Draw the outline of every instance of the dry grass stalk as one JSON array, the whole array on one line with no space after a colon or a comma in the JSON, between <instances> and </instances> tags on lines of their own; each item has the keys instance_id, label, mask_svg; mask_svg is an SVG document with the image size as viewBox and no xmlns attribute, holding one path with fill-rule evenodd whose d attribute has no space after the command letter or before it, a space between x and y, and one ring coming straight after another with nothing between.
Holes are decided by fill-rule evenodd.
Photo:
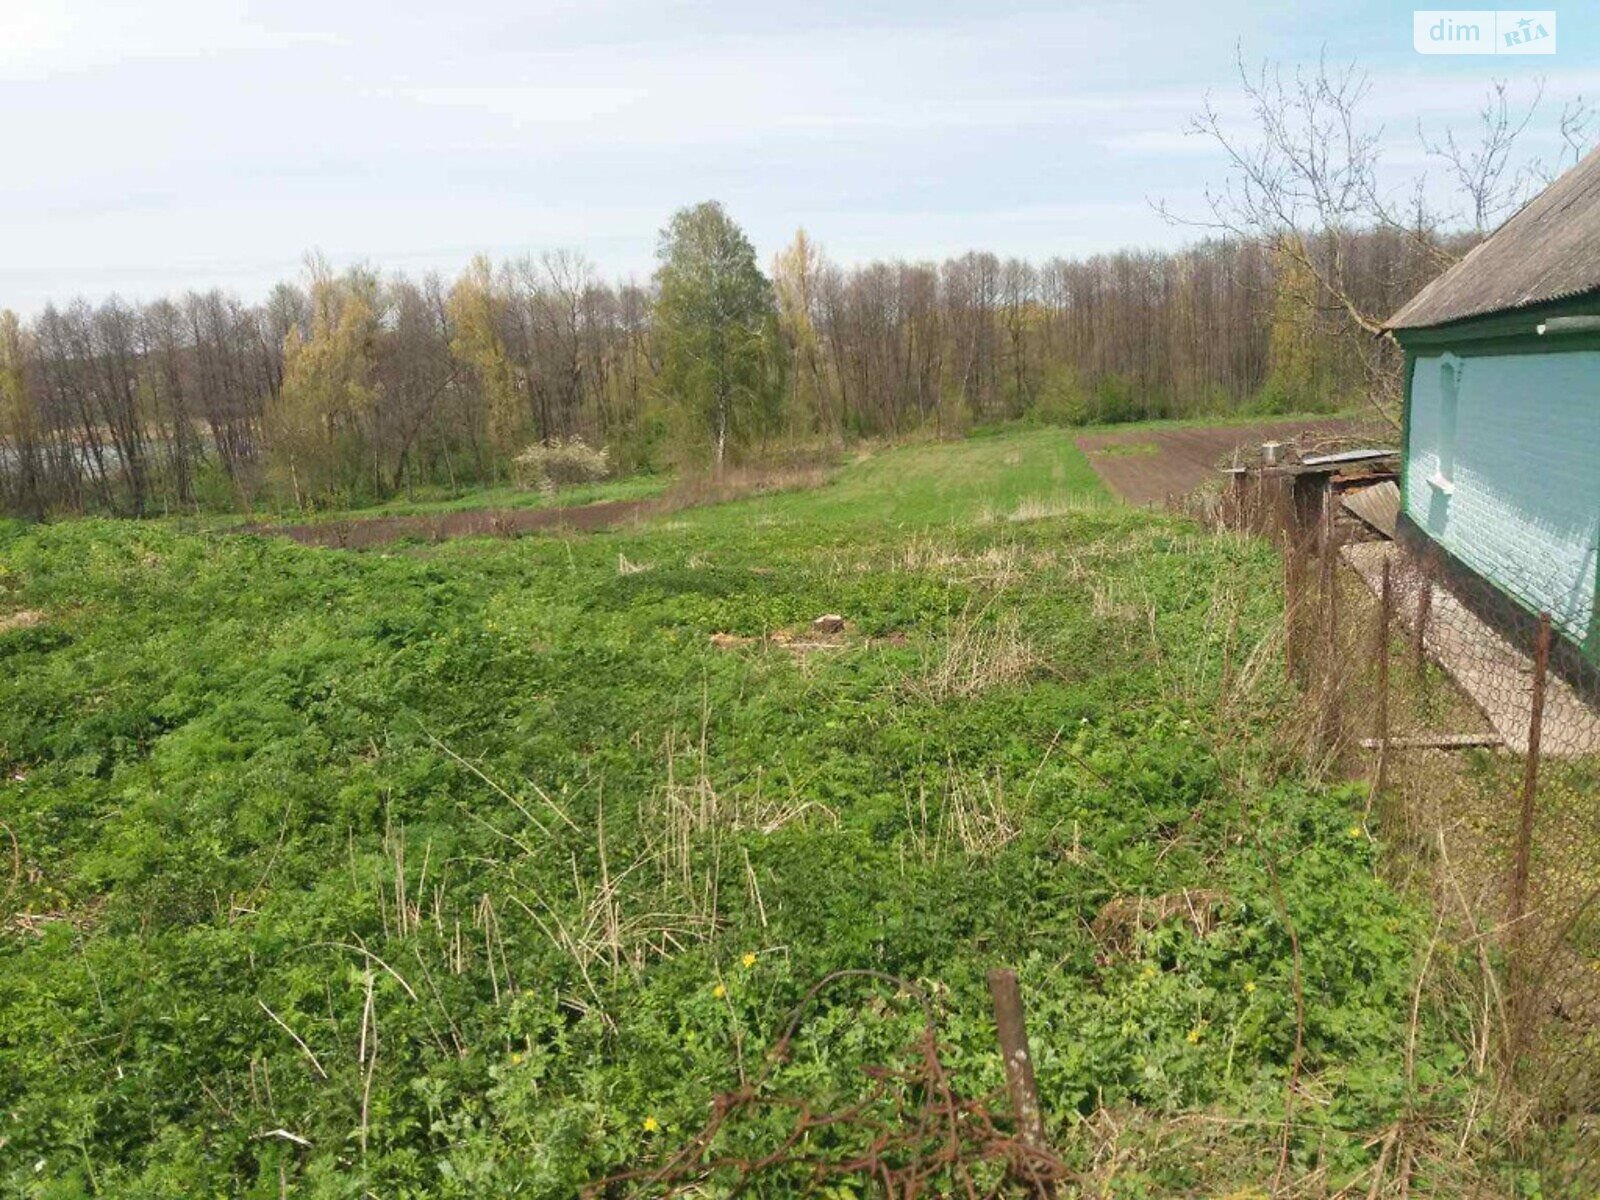
<instances>
[{"instance_id":1,"label":"dry grass stalk","mask_svg":"<svg viewBox=\"0 0 1600 1200\"><path fill-rule=\"evenodd\" d=\"M927 702L938 704L975 695L991 688L1024 682L1044 660L1022 633L1020 615L1012 611L1003 612L991 621L984 618L1001 593L975 612L970 603L951 628L943 655L907 686Z\"/></svg>"},{"instance_id":2,"label":"dry grass stalk","mask_svg":"<svg viewBox=\"0 0 1600 1200\"><path fill-rule=\"evenodd\" d=\"M801 798L792 787L787 793L769 791L765 774L758 771L753 789L719 792L709 778L708 743L703 730L689 779L679 775L675 739L669 734L666 747L667 779L648 807L644 818L653 831L664 868L677 876L688 890L693 890L694 864L701 849L716 849L723 834L731 832L753 832L769 835L794 822L817 817L836 823L839 817L829 806Z\"/></svg>"},{"instance_id":3,"label":"dry grass stalk","mask_svg":"<svg viewBox=\"0 0 1600 1200\"><path fill-rule=\"evenodd\" d=\"M1208 889L1183 889L1178 891L1152 897L1117 897L1105 904L1092 922L1091 930L1104 955L1111 956L1126 954L1134 948L1141 933L1179 918L1192 929L1198 937L1206 937L1215 927L1220 913L1231 899L1225 892Z\"/></svg>"},{"instance_id":4,"label":"dry grass stalk","mask_svg":"<svg viewBox=\"0 0 1600 1200\"><path fill-rule=\"evenodd\" d=\"M307 1043L281 1018L263 1001L258 998L258 1004L270 1019L286 1033L302 1051L318 1075L325 1080L329 1078L328 1073Z\"/></svg>"},{"instance_id":5,"label":"dry grass stalk","mask_svg":"<svg viewBox=\"0 0 1600 1200\"><path fill-rule=\"evenodd\" d=\"M954 842L968 854L979 857L989 857L996 854L1017 837L1020 831L1020 819L1008 807L1001 778L997 774L992 785L985 778L969 781L953 774L948 779L942 825Z\"/></svg>"},{"instance_id":6,"label":"dry grass stalk","mask_svg":"<svg viewBox=\"0 0 1600 1200\"><path fill-rule=\"evenodd\" d=\"M727 835L738 832L772 833L790 823L819 816L837 821L831 809L792 792L770 792L759 775L753 790L721 793L709 780L709 743L704 727L688 778L679 771L676 740L666 741L667 779L640 815L646 830L646 846L635 856L619 865L609 844L603 803L596 818L597 878L581 869L576 856L571 857L571 892L549 897L519 888L508 897L575 966L587 998L567 1002L603 1014L604 978L625 972L637 977L649 962L710 938L719 926L720 896ZM742 853L743 888L754 909L765 919L765 906L749 854ZM486 945L496 995L502 985L496 975L510 976L502 948L498 973L493 962L494 948ZM498 927L492 911L480 911L480 927L497 938Z\"/></svg>"},{"instance_id":7,"label":"dry grass stalk","mask_svg":"<svg viewBox=\"0 0 1600 1200\"><path fill-rule=\"evenodd\" d=\"M1091 587L1091 613L1096 620L1107 621L1132 622L1142 619L1144 612L1144 602L1129 602L1119 595L1119 581L1103 577Z\"/></svg>"},{"instance_id":8,"label":"dry grass stalk","mask_svg":"<svg viewBox=\"0 0 1600 1200\"><path fill-rule=\"evenodd\" d=\"M719 650L762 649L775 648L785 651L802 663L812 653L847 649L852 644L848 635L845 631L813 633L809 631L803 635L780 629L760 636L742 635L716 631L709 638L710 645Z\"/></svg>"},{"instance_id":9,"label":"dry grass stalk","mask_svg":"<svg viewBox=\"0 0 1600 1200\"><path fill-rule=\"evenodd\" d=\"M999 542L970 552L925 538L916 538L888 558L890 570L912 573L935 573L950 581L963 583L986 582L997 588L1005 588L1023 579L1028 573L1050 567L1058 560L1053 551L1031 549L1016 541ZM856 574L882 570L882 562L858 561L852 566Z\"/></svg>"},{"instance_id":10,"label":"dry grass stalk","mask_svg":"<svg viewBox=\"0 0 1600 1200\"><path fill-rule=\"evenodd\" d=\"M978 512L978 524L990 524L1003 522L1018 523L1084 513L1105 511L1111 504L1099 496L1070 494L1025 497L1011 510L1004 512L988 506Z\"/></svg>"},{"instance_id":11,"label":"dry grass stalk","mask_svg":"<svg viewBox=\"0 0 1600 1200\"><path fill-rule=\"evenodd\" d=\"M369 970L364 973L365 993L358 1050L358 1068L364 1066L358 1142L363 1157L367 1152L370 1123L370 1104L371 1088L379 1051L377 1021L374 996L375 974Z\"/></svg>"},{"instance_id":12,"label":"dry grass stalk","mask_svg":"<svg viewBox=\"0 0 1600 1200\"><path fill-rule=\"evenodd\" d=\"M509 899L529 917L549 941L571 959L582 980L590 1001L577 1006L603 1012L599 976L626 971L637 977L650 960L682 948L686 942L702 940L714 929L715 919L696 912L661 912L650 907L648 892L637 894L627 881L637 878L652 859L644 855L617 871L610 866L607 851L602 851L601 879L595 884L585 880L574 857L572 864L573 894L562 898L561 908L536 893L510 894Z\"/></svg>"},{"instance_id":13,"label":"dry grass stalk","mask_svg":"<svg viewBox=\"0 0 1600 1200\"><path fill-rule=\"evenodd\" d=\"M936 814L931 811L926 787L919 787L914 808L908 795L906 804L909 844L924 863L932 866L954 850L979 858L991 858L1017 837L1021 830L1022 817L1005 793L1003 781L997 773L993 783L983 777L974 781L961 776L952 766L946 774L944 792Z\"/></svg>"}]
</instances>

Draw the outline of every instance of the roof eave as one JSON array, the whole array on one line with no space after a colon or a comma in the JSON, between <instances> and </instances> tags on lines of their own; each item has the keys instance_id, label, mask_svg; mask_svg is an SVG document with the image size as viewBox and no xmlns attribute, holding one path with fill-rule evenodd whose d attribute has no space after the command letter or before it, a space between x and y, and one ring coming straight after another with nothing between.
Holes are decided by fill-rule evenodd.
<instances>
[{"instance_id":1,"label":"roof eave","mask_svg":"<svg viewBox=\"0 0 1600 1200\"><path fill-rule=\"evenodd\" d=\"M1501 337L1532 333L1540 318L1555 315L1575 315L1582 310L1593 310L1600 297L1600 286L1531 300L1512 306L1505 306L1427 323L1392 322L1384 326L1384 331L1394 336L1402 345L1413 338L1431 341L1470 340L1480 337Z\"/></svg>"}]
</instances>

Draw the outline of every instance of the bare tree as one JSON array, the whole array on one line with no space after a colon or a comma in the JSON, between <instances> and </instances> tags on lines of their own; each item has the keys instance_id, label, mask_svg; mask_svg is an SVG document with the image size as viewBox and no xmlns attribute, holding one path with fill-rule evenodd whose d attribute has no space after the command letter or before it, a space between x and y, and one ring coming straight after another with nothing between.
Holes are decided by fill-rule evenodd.
<instances>
[{"instance_id":1,"label":"bare tree","mask_svg":"<svg viewBox=\"0 0 1600 1200\"><path fill-rule=\"evenodd\" d=\"M1294 294L1308 323L1322 323L1366 373L1368 396L1391 422L1399 388L1399 357L1382 327L1396 292L1408 296L1523 202L1542 169L1525 144L1544 95L1541 82L1526 105L1515 105L1504 82L1492 85L1471 138L1448 130L1432 140L1418 127L1424 150L1443 165L1448 197L1441 205L1425 175L1396 186L1382 173L1383 130L1363 115L1371 93L1371 78L1355 64L1334 68L1323 58L1314 70L1286 72L1270 63L1251 69L1238 57L1239 84L1249 112L1247 131L1239 133L1210 99L1191 123L1191 132L1211 139L1222 151L1226 170L1221 184L1207 191L1207 216L1176 215L1164 204L1157 208L1171 220L1269 246L1294 274L1311 282ZM1389 279L1375 289L1350 262L1355 248L1373 246L1375 238L1387 238ZM1581 100L1561 114L1561 132L1569 154L1586 138L1591 116Z\"/></svg>"},{"instance_id":2,"label":"bare tree","mask_svg":"<svg viewBox=\"0 0 1600 1200\"><path fill-rule=\"evenodd\" d=\"M1494 80L1479 112L1476 136L1470 140L1458 139L1453 129L1446 129L1441 139L1429 138L1419 121L1418 135L1428 155L1444 164L1447 175L1464 202L1465 213L1448 212L1441 220L1467 224L1479 237L1485 236L1525 201L1539 179L1539 165L1536 160L1517 161L1516 150L1536 116L1544 93L1544 80L1535 80L1533 98L1518 112L1514 110L1506 81Z\"/></svg>"}]
</instances>

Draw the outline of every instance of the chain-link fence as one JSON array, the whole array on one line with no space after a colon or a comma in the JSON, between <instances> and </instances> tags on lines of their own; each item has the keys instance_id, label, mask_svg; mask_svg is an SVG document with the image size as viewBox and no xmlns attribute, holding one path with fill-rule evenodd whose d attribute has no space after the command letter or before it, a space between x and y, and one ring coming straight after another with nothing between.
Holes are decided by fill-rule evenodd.
<instances>
[{"instance_id":1,"label":"chain-link fence","mask_svg":"<svg viewBox=\"0 0 1600 1200\"><path fill-rule=\"evenodd\" d=\"M1346 505L1350 493L1375 486L1371 474L1351 481L1292 462L1236 471L1229 485L1185 507L1217 525L1274 537L1283 550L1285 599L1284 664L1305 700L1298 728L1307 754L1327 768L1368 780L1370 812L1399 851L1396 863L1434 890L1442 930L1471 947L1482 967L1464 1009L1471 1014L1475 1065L1504 1080L1497 1120L1514 1152L1536 1165L1544 1195L1600 1195L1600 667L1573 621L1518 600L1541 588L1488 583L1441 550L1401 513L1395 484L1387 482L1391 538L1352 512L1383 513L1383 504Z\"/></svg>"}]
</instances>

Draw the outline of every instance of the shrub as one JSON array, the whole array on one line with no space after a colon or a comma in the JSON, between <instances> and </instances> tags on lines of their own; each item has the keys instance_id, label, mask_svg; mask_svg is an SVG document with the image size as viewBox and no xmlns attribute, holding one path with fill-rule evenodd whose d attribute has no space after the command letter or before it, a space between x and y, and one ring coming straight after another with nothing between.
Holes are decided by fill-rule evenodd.
<instances>
[{"instance_id":1,"label":"shrub","mask_svg":"<svg viewBox=\"0 0 1600 1200\"><path fill-rule=\"evenodd\" d=\"M1047 373L1028 411L1029 416L1042 423L1073 426L1097 424L1115 424L1166 416L1166 404L1142 390L1135 379L1125 375L1109 372L1089 377L1071 367L1060 367Z\"/></svg>"},{"instance_id":2,"label":"shrub","mask_svg":"<svg viewBox=\"0 0 1600 1200\"><path fill-rule=\"evenodd\" d=\"M610 472L609 451L607 447L592 448L579 436L568 439L554 439L547 444L537 443L528 447L518 454L514 460L515 477L519 486L547 490L562 486L596 481L605 478Z\"/></svg>"},{"instance_id":3,"label":"shrub","mask_svg":"<svg viewBox=\"0 0 1600 1200\"><path fill-rule=\"evenodd\" d=\"M1106 373L1097 379L1094 389L1093 406L1096 420L1101 423L1113 424L1145 419L1158 414L1151 410L1158 407L1147 403L1136 394L1136 385L1132 379L1116 373Z\"/></svg>"},{"instance_id":4,"label":"shrub","mask_svg":"<svg viewBox=\"0 0 1600 1200\"><path fill-rule=\"evenodd\" d=\"M1065 366L1049 369L1035 394L1029 413L1032 418L1045 424L1074 426L1088 424L1092 419L1090 399L1080 374L1075 368Z\"/></svg>"}]
</instances>

